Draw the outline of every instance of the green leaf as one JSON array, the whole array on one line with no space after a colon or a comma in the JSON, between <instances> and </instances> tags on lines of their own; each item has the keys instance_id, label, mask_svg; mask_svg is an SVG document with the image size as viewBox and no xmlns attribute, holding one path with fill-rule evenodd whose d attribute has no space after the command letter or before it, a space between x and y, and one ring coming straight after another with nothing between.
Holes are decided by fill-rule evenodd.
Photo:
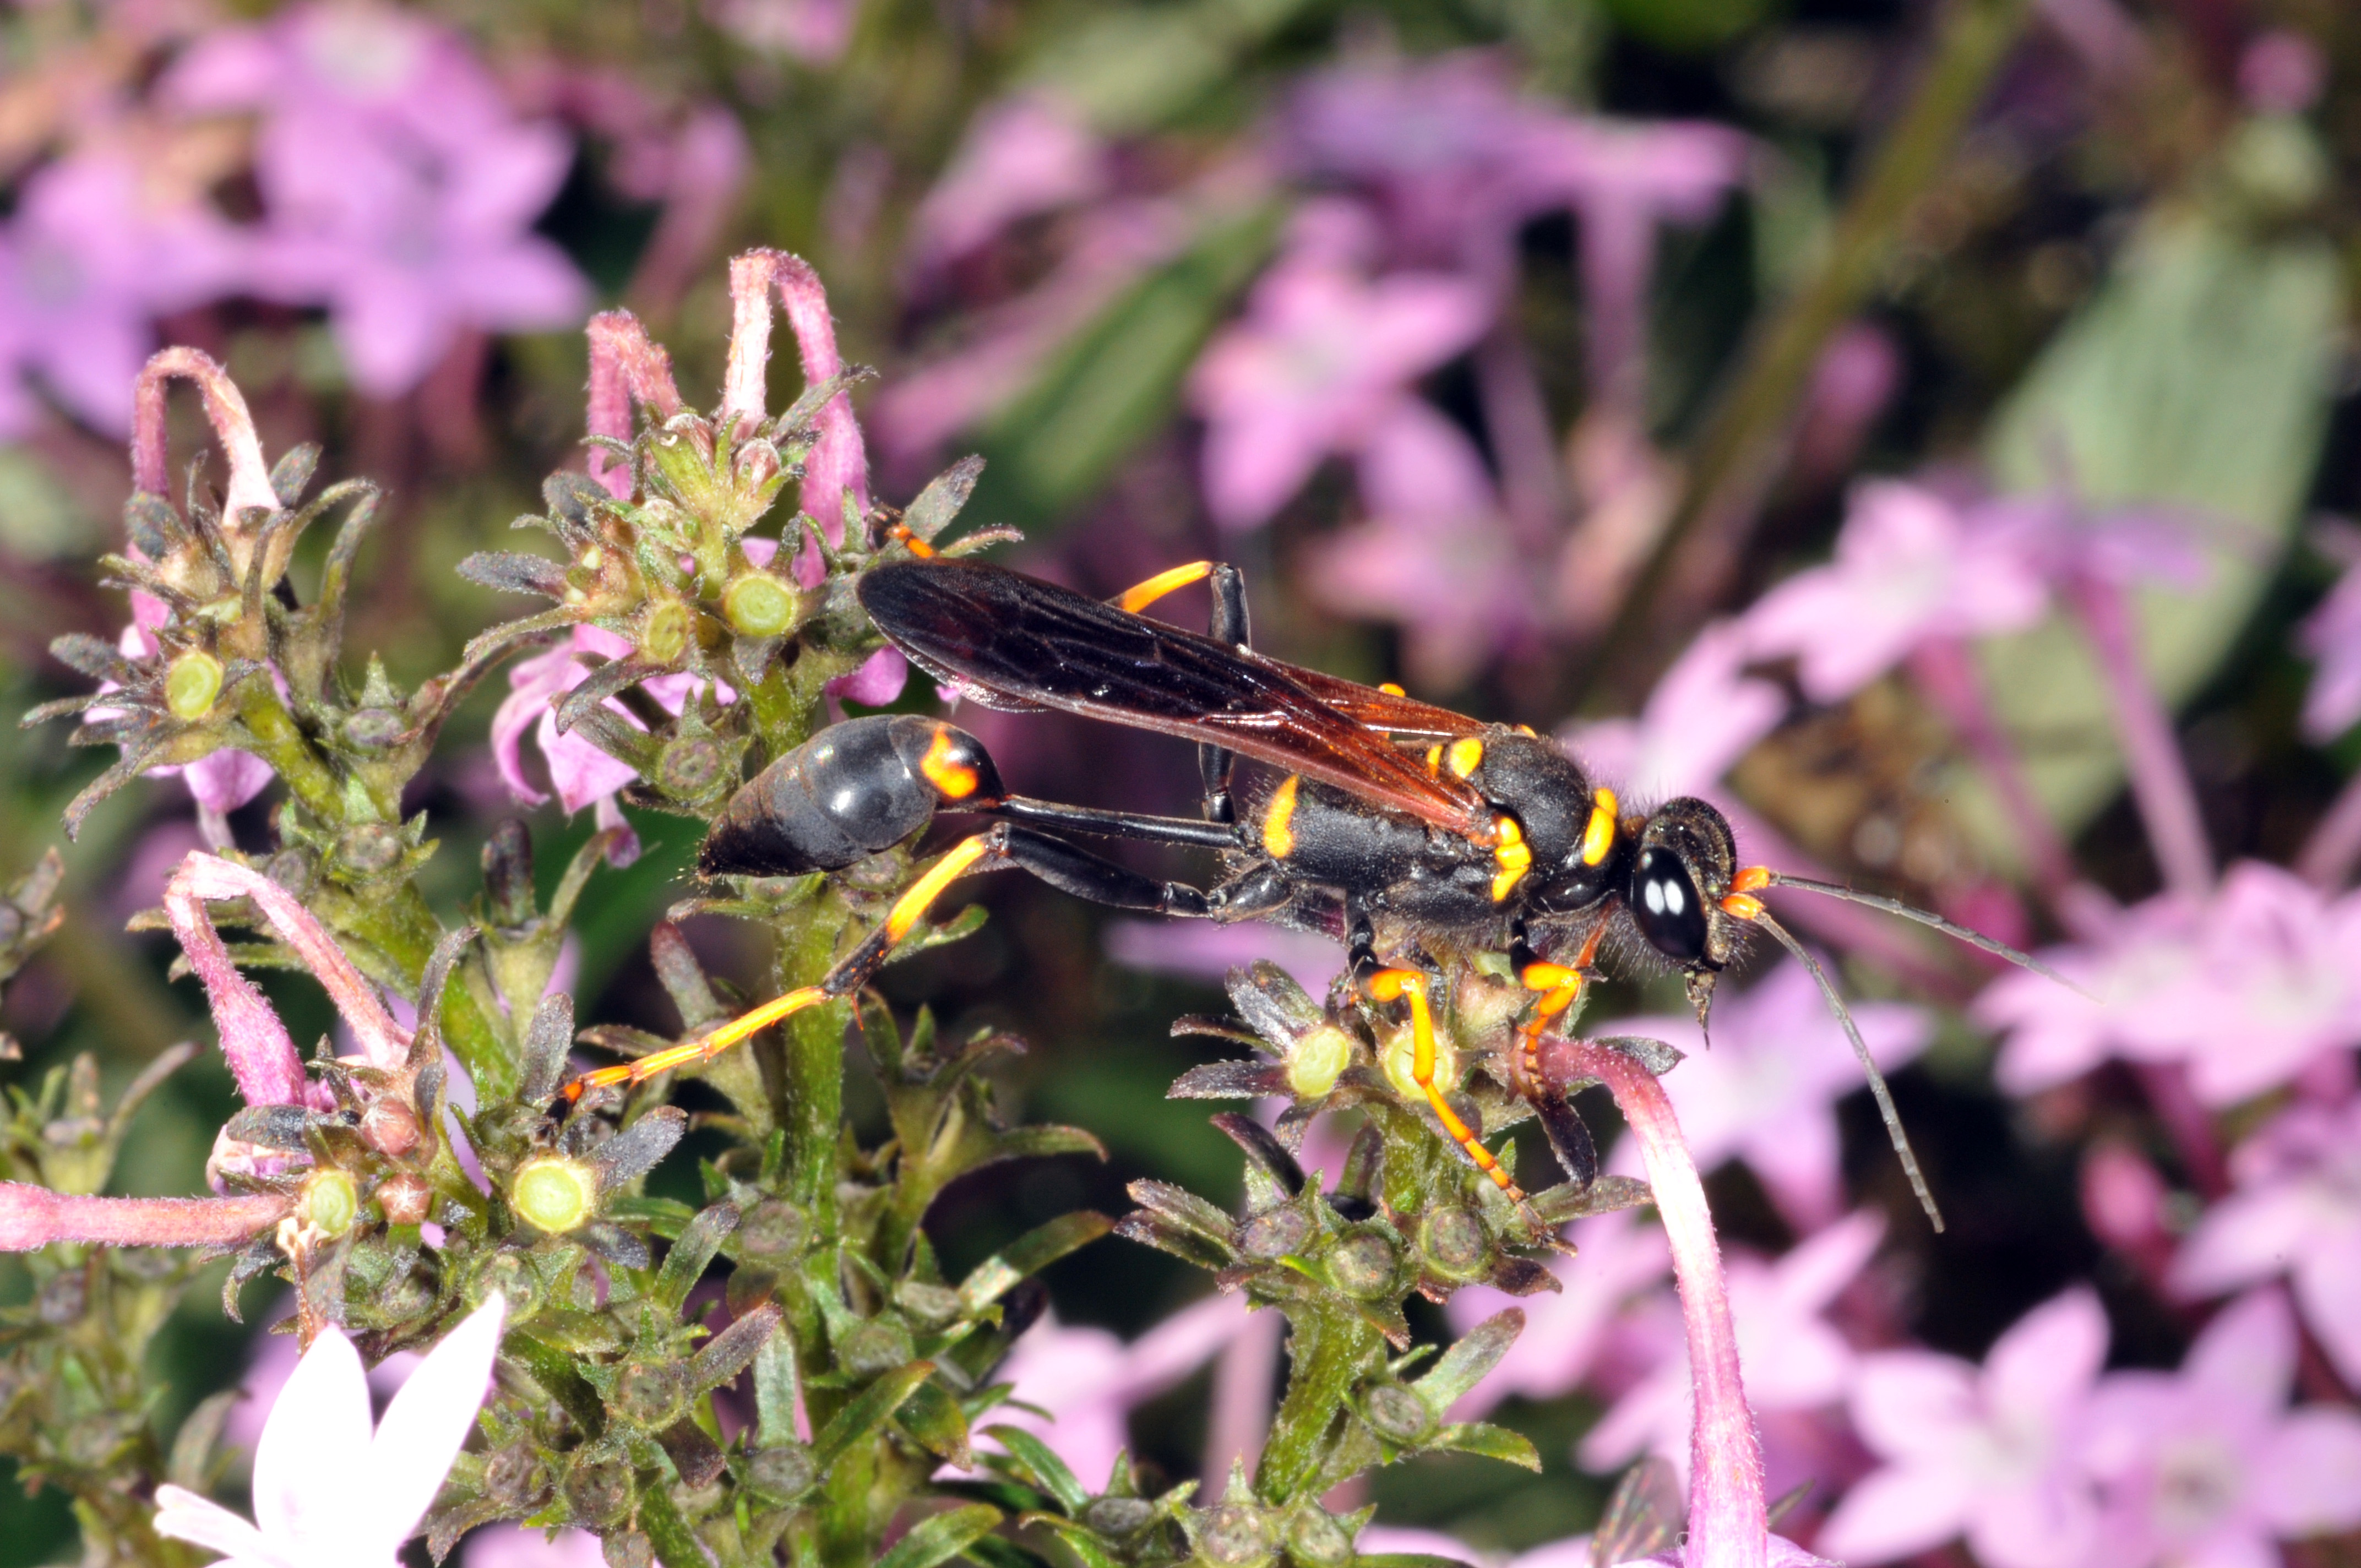
<instances>
[{"instance_id":1,"label":"green leaf","mask_svg":"<svg viewBox=\"0 0 2361 1568\"><path fill-rule=\"evenodd\" d=\"M937 1382L927 1381L915 1387L895 1414L895 1421L902 1431L921 1447L963 1470L973 1466L967 1420L957 1400Z\"/></svg>"},{"instance_id":2,"label":"green leaf","mask_svg":"<svg viewBox=\"0 0 2361 1568\"><path fill-rule=\"evenodd\" d=\"M1053 1495L1070 1515L1078 1515L1091 1499L1091 1494L1061 1459L1035 1434L1016 1427L998 1425L986 1429L984 1433L999 1442L1011 1459L1020 1466L1023 1475Z\"/></svg>"},{"instance_id":3,"label":"green leaf","mask_svg":"<svg viewBox=\"0 0 2361 1568\"><path fill-rule=\"evenodd\" d=\"M757 1410L757 1441L762 1447L775 1446L796 1439L794 1413L797 1396L798 1371L792 1335L774 1332L755 1355L753 1386Z\"/></svg>"},{"instance_id":4,"label":"green leaf","mask_svg":"<svg viewBox=\"0 0 2361 1568\"><path fill-rule=\"evenodd\" d=\"M994 1529L1005 1517L1000 1510L985 1504L969 1504L929 1518L917 1525L876 1562L875 1568L932 1568L957 1556Z\"/></svg>"},{"instance_id":5,"label":"green leaf","mask_svg":"<svg viewBox=\"0 0 2361 1568\"><path fill-rule=\"evenodd\" d=\"M1457 1452L1491 1458L1520 1466L1537 1474L1542 1471L1542 1463L1532 1442L1521 1433L1484 1422L1447 1425L1437 1431L1421 1446L1426 1452Z\"/></svg>"},{"instance_id":6,"label":"green leaf","mask_svg":"<svg viewBox=\"0 0 2361 1568\"><path fill-rule=\"evenodd\" d=\"M1112 1231L1115 1222L1100 1212L1086 1210L1069 1212L1035 1228L975 1267L960 1285L959 1294L963 1315L974 1316L1026 1277Z\"/></svg>"},{"instance_id":7,"label":"green leaf","mask_svg":"<svg viewBox=\"0 0 2361 1568\"><path fill-rule=\"evenodd\" d=\"M2082 498L2103 506L2153 503L2205 513L2249 532L2246 552L2217 552L2212 576L2192 594L2149 588L2137 596L2146 663L2169 703L2186 699L2222 661L2251 614L2302 509L2323 442L2342 313L2337 257L2323 241L2301 236L2258 244L2220 218L2180 211L2150 221L2082 312L2059 333L1994 419L1985 447L1995 478L2010 490L2043 490L2069 482ZM2070 833L2112 799L2124 774L2100 681L2084 640L2059 618L2024 634L1985 643L1980 650L1987 683L2002 721L2017 733L2073 737L2077 744L2044 748L2026 761L2033 786ZM1961 813L1985 850L2004 863L2017 858L2016 839L1982 780L1964 781Z\"/></svg>"},{"instance_id":8,"label":"green leaf","mask_svg":"<svg viewBox=\"0 0 2361 1568\"><path fill-rule=\"evenodd\" d=\"M639 1489L638 1523L649 1537L659 1563L665 1568L708 1568L708 1561L688 1524L676 1510L668 1486L660 1483Z\"/></svg>"},{"instance_id":9,"label":"green leaf","mask_svg":"<svg viewBox=\"0 0 2361 1568\"><path fill-rule=\"evenodd\" d=\"M651 1294L668 1310L676 1311L716 1256L728 1235L736 1229L741 1214L735 1204L720 1203L698 1212L666 1255Z\"/></svg>"},{"instance_id":10,"label":"green leaf","mask_svg":"<svg viewBox=\"0 0 2361 1568\"><path fill-rule=\"evenodd\" d=\"M1133 135L1164 126L1235 80L1246 56L1305 8L1306 0L1194 0L1193 4L1106 8L1060 30L1027 74L1032 86L1073 105L1100 131L1110 136Z\"/></svg>"},{"instance_id":11,"label":"green leaf","mask_svg":"<svg viewBox=\"0 0 2361 1568\"><path fill-rule=\"evenodd\" d=\"M814 1458L823 1475L857 1443L881 1428L910 1394L934 1373L933 1362L918 1360L882 1375L860 1394L845 1405L813 1441Z\"/></svg>"},{"instance_id":12,"label":"green leaf","mask_svg":"<svg viewBox=\"0 0 2361 1568\"><path fill-rule=\"evenodd\" d=\"M1013 514L1036 529L1054 522L1090 497L1141 442L1163 425L1178 406L1180 385L1205 342L1261 264L1274 241L1284 208L1274 202L1213 218L1192 245L1121 294L1052 356L1031 385L1004 406L982 435L992 462L975 505L984 516Z\"/></svg>"},{"instance_id":13,"label":"green leaf","mask_svg":"<svg viewBox=\"0 0 2361 1568\"><path fill-rule=\"evenodd\" d=\"M511 1330L503 1338L499 1354L522 1366L588 1436L595 1440L605 1431L606 1413L603 1399L580 1375L574 1357L545 1343L531 1333Z\"/></svg>"},{"instance_id":14,"label":"green leaf","mask_svg":"<svg viewBox=\"0 0 2361 1568\"><path fill-rule=\"evenodd\" d=\"M1479 1381L1505 1355L1526 1325L1526 1315L1520 1308L1504 1309L1470 1330L1444 1352L1438 1363L1412 1386L1420 1396L1439 1417Z\"/></svg>"},{"instance_id":15,"label":"green leaf","mask_svg":"<svg viewBox=\"0 0 2361 1568\"><path fill-rule=\"evenodd\" d=\"M903 523L922 541L933 541L955 518L967 502L985 467L984 458L971 455L959 460L929 482L906 510Z\"/></svg>"},{"instance_id":16,"label":"green leaf","mask_svg":"<svg viewBox=\"0 0 2361 1568\"><path fill-rule=\"evenodd\" d=\"M603 1207L603 1217L620 1224L645 1224L656 1236L677 1242L698 1211L677 1200L622 1193L608 1201Z\"/></svg>"}]
</instances>

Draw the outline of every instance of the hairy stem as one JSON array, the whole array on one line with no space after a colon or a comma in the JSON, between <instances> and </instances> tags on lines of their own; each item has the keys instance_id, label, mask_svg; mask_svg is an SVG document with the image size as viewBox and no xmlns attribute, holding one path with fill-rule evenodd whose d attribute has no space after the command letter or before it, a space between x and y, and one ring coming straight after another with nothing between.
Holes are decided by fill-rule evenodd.
<instances>
[{"instance_id":1,"label":"hairy stem","mask_svg":"<svg viewBox=\"0 0 2361 1568\"><path fill-rule=\"evenodd\" d=\"M1288 1386L1256 1473L1256 1490L1265 1503L1279 1505L1292 1499L1319 1471L1336 1420L1353 1387L1380 1352L1381 1337L1377 1329L1357 1318L1309 1306L1288 1308L1290 1365Z\"/></svg>"},{"instance_id":2,"label":"hairy stem","mask_svg":"<svg viewBox=\"0 0 2361 1568\"><path fill-rule=\"evenodd\" d=\"M2171 718L2139 655L2128 603L2117 585L2085 576L2072 586L2070 598L2096 653L2126 764L2133 797L2167 884L2184 896L2202 900L2212 893L2214 868L2192 782L2174 735Z\"/></svg>"}]
</instances>

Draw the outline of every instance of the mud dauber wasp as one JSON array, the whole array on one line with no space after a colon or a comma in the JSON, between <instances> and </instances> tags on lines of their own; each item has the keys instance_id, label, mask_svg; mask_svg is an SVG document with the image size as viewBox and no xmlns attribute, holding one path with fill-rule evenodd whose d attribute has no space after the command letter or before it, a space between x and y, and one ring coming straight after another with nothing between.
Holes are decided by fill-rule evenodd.
<instances>
[{"instance_id":1,"label":"mud dauber wasp","mask_svg":"<svg viewBox=\"0 0 2361 1568\"><path fill-rule=\"evenodd\" d=\"M1769 933L1812 973L1859 1056L1911 1185L1938 1230L1942 1223L1880 1074L1828 973L1757 896L1767 886L1795 886L1897 913L2046 974L2045 966L1984 936L1894 901L1741 863L1729 823L1708 801L1686 796L1637 815L1557 745L1534 735L1268 658L1250 649L1243 581L1234 566L1202 561L1161 573L1106 603L992 564L944 555L896 527L909 555L868 566L854 591L874 625L918 667L987 707L1057 709L1197 741L1203 794L1201 819L1094 810L1010 795L979 740L948 722L910 715L875 716L841 722L774 762L735 795L701 848L701 875L780 876L840 869L904 840L943 811L998 818L950 849L896 900L877 929L818 982L793 990L697 1040L575 1079L566 1098L711 1058L796 1011L859 992L950 883L972 872L1014 867L1082 899L1113 908L1231 921L1274 918L1343 936L1351 981L1374 1003L1408 1002L1414 1042L1412 1077L1443 1128L1514 1202L1526 1196L1438 1087L1430 974L1402 958L1423 945L1506 953L1531 1001L1503 1064L1509 1087L1531 1102L1568 1178L1587 1187L1598 1168L1594 1144L1572 1105L1540 1080L1540 1042L1579 1000L1611 936L1676 964L1702 1024L1718 980L1753 928ZM1224 875L1210 888L1151 880L1044 829L1221 850ZM1195 634L1138 613L1163 596L1202 580L1213 593L1210 632ZM1282 773L1239 812L1232 769L1240 753Z\"/></svg>"}]
</instances>

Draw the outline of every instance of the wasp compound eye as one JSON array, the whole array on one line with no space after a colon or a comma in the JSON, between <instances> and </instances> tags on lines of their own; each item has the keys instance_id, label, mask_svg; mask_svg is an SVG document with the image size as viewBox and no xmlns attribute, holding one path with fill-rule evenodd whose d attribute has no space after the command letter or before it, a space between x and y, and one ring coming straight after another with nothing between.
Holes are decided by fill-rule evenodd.
<instances>
[{"instance_id":1,"label":"wasp compound eye","mask_svg":"<svg viewBox=\"0 0 2361 1568\"><path fill-rule=\"evenodd\" d=\"M1692 878L1677 856L1667 850L1653 847L1642 851L1635 863L1630 900L1631 912L1644 938L1657 950L1683 964L1693 964L1705 958L1708 934L1708 914Z\"/></svg>"}]
</instances>

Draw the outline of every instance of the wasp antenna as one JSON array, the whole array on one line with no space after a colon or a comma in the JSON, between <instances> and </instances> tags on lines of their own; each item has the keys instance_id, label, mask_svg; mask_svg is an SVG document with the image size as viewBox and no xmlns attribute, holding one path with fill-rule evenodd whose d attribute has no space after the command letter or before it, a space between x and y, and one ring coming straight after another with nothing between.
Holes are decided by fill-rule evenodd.
<instances>
[{"instance_id":1,"label":"wasp antenna","mask_svg":"<svg viewBox=\"0 0 2361 1568\"><path fill-rule=\"evenodd\" d=\"M1939 916L1883 895L1861 892L1843 885L1774 872L1770 873L1770 885L1801 889L1886 912L1919 923L2046 978L2092 1001L2097 1001L2090 992L2047 964L2010 946Z\"/></svg>"},{"instance_id":2,"label":"wasp antenna","mask_svg":"<svg viewBox=\"0 0 2361 1568\"><path fill-rule=\"evenodd\" d=\"M1894 1148L1905 1170L1912 1189L1932 1225L1939 1234L1947 1227L1904 1128L1885 1080L1875 1062L1848 1008L1820 963L1801 942L1765 911L1752 916L1751 923L1766 930L1807 969L1842 1027L1864 1071Z\"/></svg>"}]
</instances>

